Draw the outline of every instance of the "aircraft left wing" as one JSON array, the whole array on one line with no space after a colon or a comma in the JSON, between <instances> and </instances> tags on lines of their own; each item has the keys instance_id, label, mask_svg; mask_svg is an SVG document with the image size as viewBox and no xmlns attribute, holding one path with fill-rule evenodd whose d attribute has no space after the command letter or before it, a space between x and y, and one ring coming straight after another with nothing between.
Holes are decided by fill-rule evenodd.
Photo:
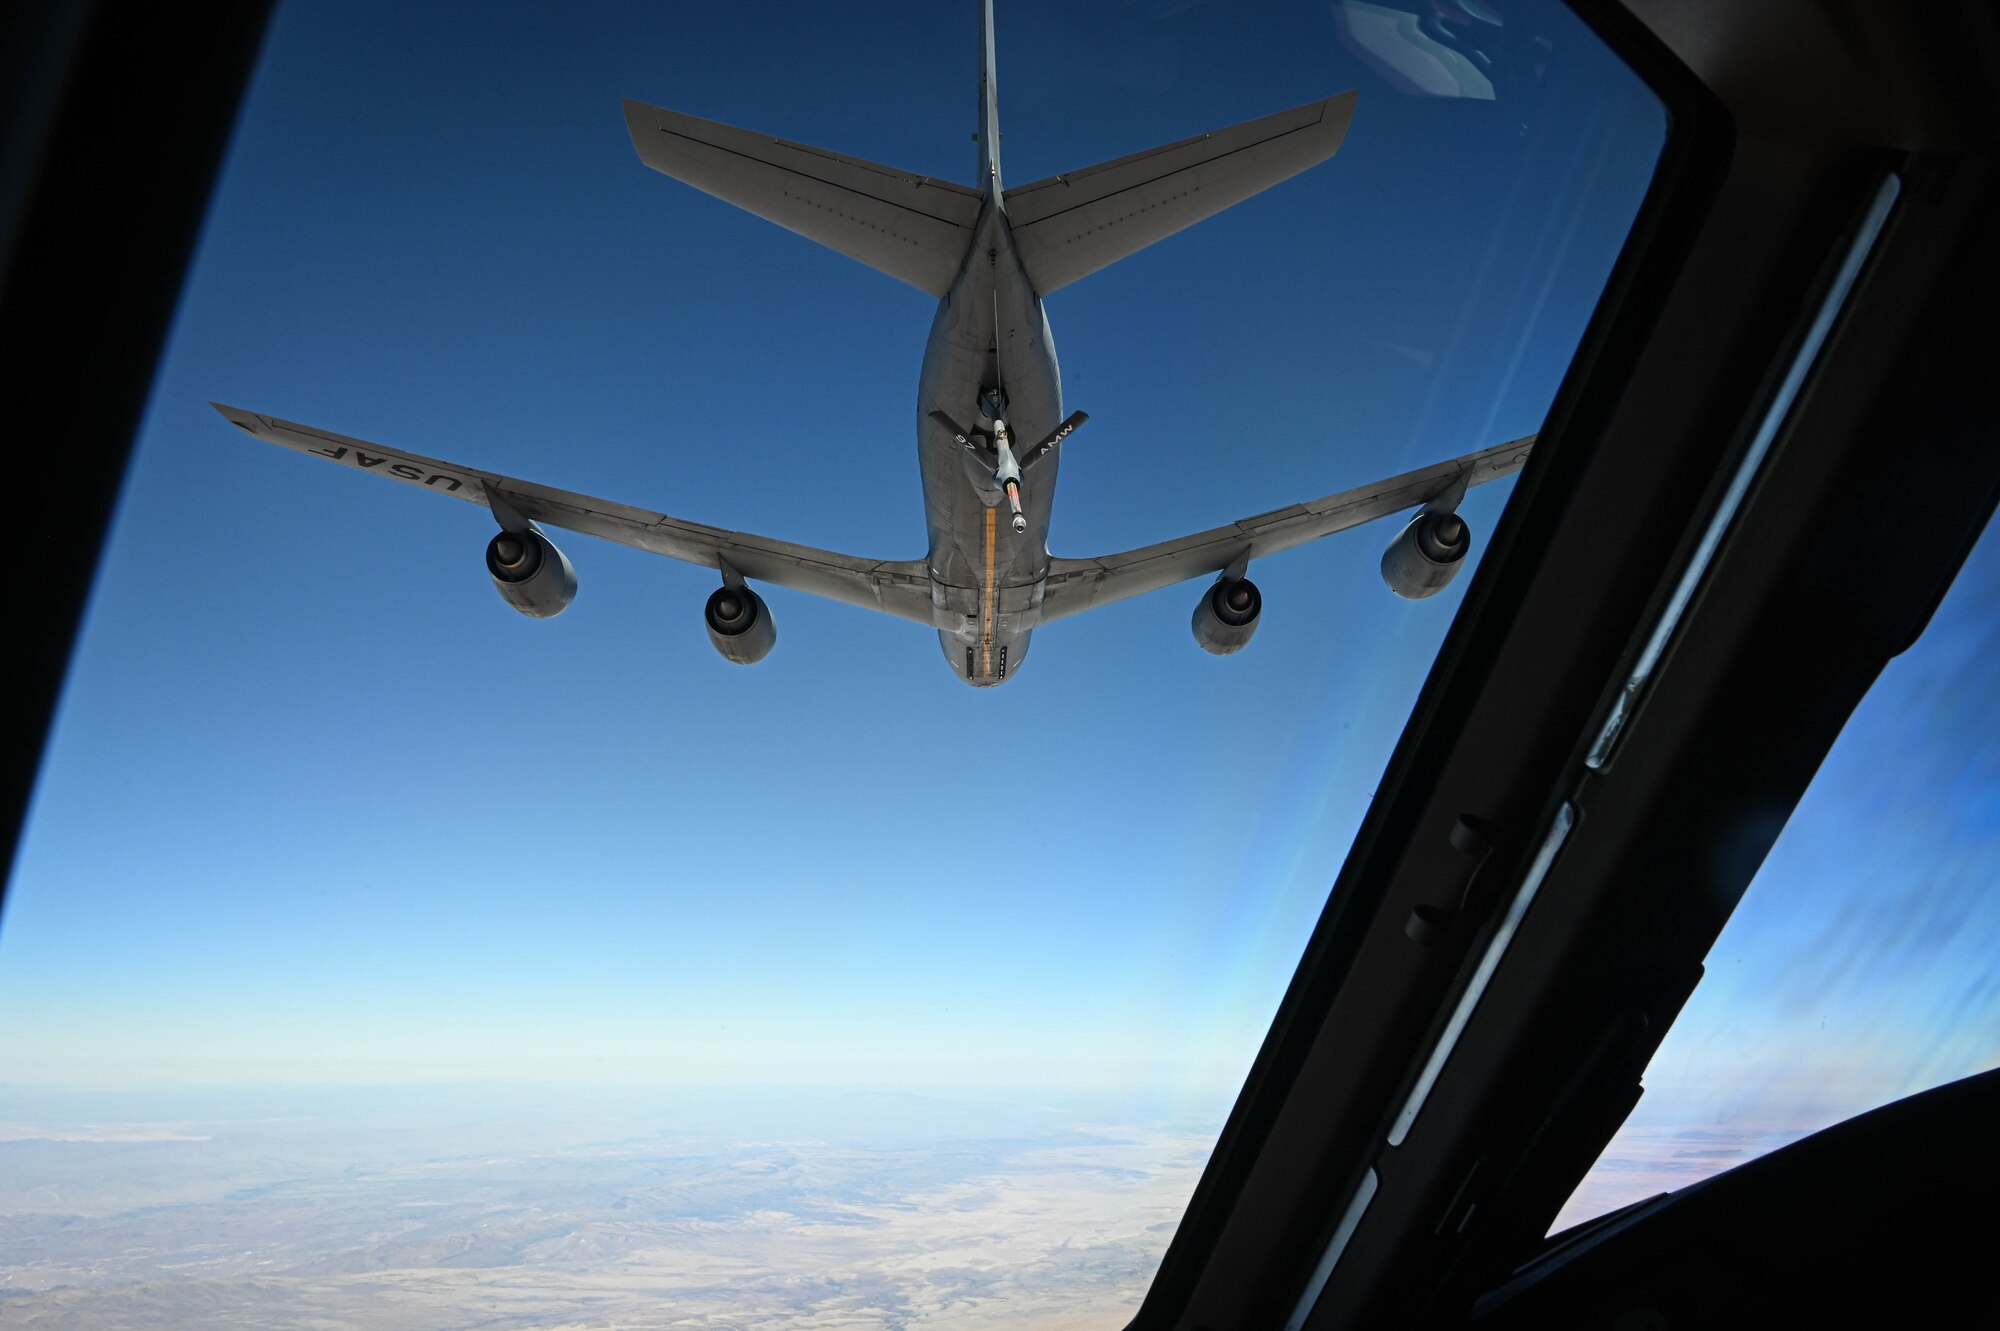
<instances>
[{"instance_id":1,"label":"aircraft left wing","mask_svg":"<svg viewBox=\"0 0 2000 1331\"><path fill-rule=\"evenodd\" d=\"M1090 559L1053 558L1040 611L1041 624L1207 574L1221 572L1240 560L1255 560L1403 510L1413 510L1463 484L1477 485L1514 473L1524 464L1536 439L1532 435L1334 495L1272 511L1200 533L1117 554Z\"/></svg>"},{"instance_id":2,"label":"aircraft left wing","mask_svg":"<svg viewBox=\"0 0 2000 1331\"><path fill-rule=\"evenodd\" d=\"M653 512L506 477L394 449L220 403L211 403L228 421L259 440L427 490L555 526L719 571L723 561L746 578L795 589L930 625L933 621L930 581L924 562L865 559L689 522Z\"/></svg>"}]
</instances>

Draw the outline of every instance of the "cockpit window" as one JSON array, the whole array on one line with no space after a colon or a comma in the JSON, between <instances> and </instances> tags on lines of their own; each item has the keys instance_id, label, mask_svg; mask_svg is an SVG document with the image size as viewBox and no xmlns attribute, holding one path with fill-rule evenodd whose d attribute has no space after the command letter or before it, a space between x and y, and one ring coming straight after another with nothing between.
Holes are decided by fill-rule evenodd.
<instances>
[{"instance_id":1,"label":"cockpit window","mask_svg":"<svg viewBox=\"0 0 2000 1331\"><path fill-rule=\"evenodd\" d=\"M1885 669L1846 725L1708 956L1705 974L1647 1068L1644 1097L1555 1221L1559 1229L1638 1200L1688 1185L1864 1111L2000 1064L2000 750L2000 534L1988 527L1921 637Z\"/></svg>"},{"instance_id":2,"label":"cockpit window","mask_svg":"<svg viewBox=\"0 0 2000 1331\"><path fill-rule=\"evenodd\" d=\"M462 1326L584 1323L1119 1326L1144 1295L1639 209L1667 131L1661 105L1572 13L1545 0L997 6L989 95L978 5L527 7L286 2L279 7L193 266L54 731L0 937L0 1306L29 1324Z\"/></svg>"}]
</instances>

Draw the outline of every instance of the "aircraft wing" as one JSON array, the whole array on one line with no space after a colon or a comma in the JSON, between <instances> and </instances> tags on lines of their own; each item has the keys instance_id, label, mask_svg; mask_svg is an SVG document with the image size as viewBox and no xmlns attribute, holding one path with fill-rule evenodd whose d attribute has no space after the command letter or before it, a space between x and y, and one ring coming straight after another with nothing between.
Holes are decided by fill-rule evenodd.
<instances>
[{"instance_id":1,"label":"aircraft wing","mask_svg":"<svg viewBox=\"0 0 2000 1331\"><path fill-rule=\"evenodd\" d=\"M1331 496L1275 510L1200 533L1117 554L1091 559L1053 559L1044 592L1039 621L1046 623L1196 577L1222 571L1241 558L1255 560L1403 510L1414 509L1454 489L1458 484L1477 485L1514 473L1525 463L1536 437L1532 435Z\"/></svg>"},{"instance_id":2,"label":"aircraft wing","mask_svg":"<svg viewBox=\"0 0 2000 1331\"><path fill-rule=\"evenodd\" d=\"M924 562L873 560L701 525L656 513L448 463L223 404L211 403L228 421L257 439L410 485L536 521L717 570L723 560L745 577L931 625L933 621L930 582Z\"/></svg>"},{"instance_id":3,"label":"aircraft wing","mask_svg":"<svg viewBox=\"0 0 2000 1331\"><path fill-rule=\"evenodd\" d=\"M624 105L632 142L646 165L888 274L934 296L944 296L965 260L980 210L981 195L962 186L627 99Z\"/></svg>"},{"instance_id":4,"label":"aircraft wing","mask_svg":"<svg viewBox=\"0 0 2000 1331\"><path fill-rule=\"evenodd\" d=\"M1352 117L1356 94L1351 92L1202 135L1004 191L1005 204L1017 251L1037 293L1044 296L1221 211L1330 157L1341 145Z\"/></svg>"}]
</instances>

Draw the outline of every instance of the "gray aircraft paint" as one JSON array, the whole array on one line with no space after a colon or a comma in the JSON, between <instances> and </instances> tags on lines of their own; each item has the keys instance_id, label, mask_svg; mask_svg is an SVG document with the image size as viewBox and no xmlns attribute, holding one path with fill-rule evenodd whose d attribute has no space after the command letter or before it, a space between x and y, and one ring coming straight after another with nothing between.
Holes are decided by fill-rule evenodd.
<instances>
[{"instance_id":1,"label":"gray aircraft paint","mask_svg":"<svg viewBox=\"0 0 2000 1331\"><path fill-rule=\"evenodd\" d=\"M998 192L987 195L967 261L934 318L920 373L917 424L935 604L951 625L938 630L947 661L971 683L998 683L1004 670L1019 668L1050 565L1047 534L1060 458L1059 447L1024 471L1020 486L1027 531L1014 534L999 486L988 469L995 421L980 405L989 389L1005 399L1006 425L1022 451L1053 432L1065 417L1059 368L1046 315L1017 256ZM966 429L978 449L966 449L931 413L940 412Z\"/></svg>"},{"instance_id":2,"label":"gray aircraft paint","mask_svg":"<svg viewBox=\"0 0 2000 1331\"><path fill-rule=\"evenodd\" d=\"M1360 487L1135 550L1091 558L1053 558L1047 545L1062 443L1036 448L1066 423L1059 368L1042 297L1334 155L1346 133L1355 97L1349 93L1008 190L1001 179L993 6L982 0L976 189L631 101L624 105L634 145L644 163L940 298L920 369L916 421L928 543L924 560L867 559L722 529L450 463L216 402L230 423L261 440L488 507L505 530L558 526L710 568L727 582L766 581L932 626L954 672L976 687L1001 683L1019 669L1036 626L1208 573L1241 578L1250 561L1404 510L1450 511L1467 488L1516 472L1534 444L1532 435ZM996 469L1001 419L1019 458L1023 529L1018 533ZM553 616L568 602L527 611Z\"/></svg>"}]
</instances>

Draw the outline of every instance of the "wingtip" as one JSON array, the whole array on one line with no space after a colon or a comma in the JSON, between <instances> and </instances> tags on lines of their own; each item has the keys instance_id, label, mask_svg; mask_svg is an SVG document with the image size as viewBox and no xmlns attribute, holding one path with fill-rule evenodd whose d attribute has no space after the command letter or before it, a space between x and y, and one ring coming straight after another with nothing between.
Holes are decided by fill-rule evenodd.
<instances>
[{"instance_id":1,"label":"wingtip","mask_svg":"<svg viewBox=\"0 0 2000 1331\"><path fill-rule=\"evenodd\" d=\"M646 160L648 146L656 142L661 120L658 108L632 98L626 98L621 100L629 136L642 161Z\"/></svg>"},{"instance_id":2,"label":"wingtip","mask_svg":"<svg viewBox=\"0 0 2000 1331\"><path fill-rule=\"evenodd\" d=\"M1332 96L1322 102L1319 132L1325 136L1328 143L1327 156L1337 152L1350 128L1358 95L1358 89L1352 89Z\"/></svg>"},{"instance_id":3,"label":"wingtip","mask_svg":"<svg viewBox=\"0 0 2000 1331\"><path fill-rule=\"evenodd\" d=\"M257 430L256 414L246 410L211 400L209 403L227 422L248 433L256 434Z\"/></svg>"}]
</instances>

